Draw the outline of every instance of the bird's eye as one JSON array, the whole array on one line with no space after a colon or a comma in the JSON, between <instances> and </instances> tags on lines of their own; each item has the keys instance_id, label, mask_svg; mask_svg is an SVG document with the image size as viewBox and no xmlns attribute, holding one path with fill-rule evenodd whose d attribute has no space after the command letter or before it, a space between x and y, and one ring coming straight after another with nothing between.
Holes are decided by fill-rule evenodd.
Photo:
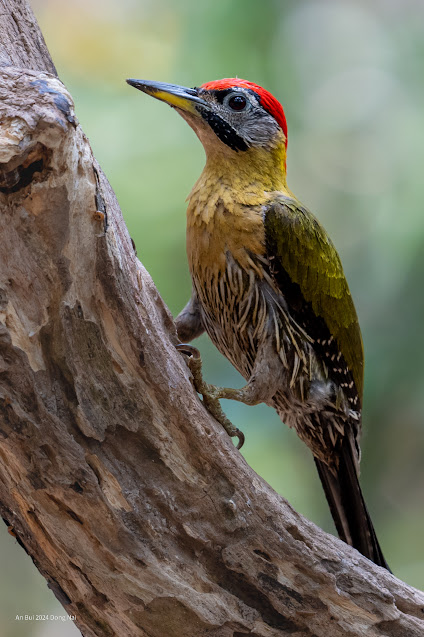
<instances>
[{"instance_id":1,"label":"bird's eye","mask_svg":"<svg viewBox=\"0 0 424 637\"><path fill-rule=\"evenodd\" d=\"M247 102L246 98L244 96L240 95L234 95L229 99L228 104L231 109L235 111L241 111L245 109Z\"/></svg>"}]
</instances>

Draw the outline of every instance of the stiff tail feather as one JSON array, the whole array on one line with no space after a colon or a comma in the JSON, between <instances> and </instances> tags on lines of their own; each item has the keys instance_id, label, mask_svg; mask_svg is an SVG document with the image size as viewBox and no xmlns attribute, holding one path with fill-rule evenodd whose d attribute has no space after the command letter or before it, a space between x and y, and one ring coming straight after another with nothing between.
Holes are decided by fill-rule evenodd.
<instances>
[{"instance_id":1,"label":"stiff tail feather","mask_svg":"<svg viewBox=\"0 0 424 637\"><path fill-rule=\"evenodd\" d=\"M351 443L346 438L343 442L337 470L332 471L326 464L316 458L315 461L336 528L341 539L355 548L374 563L391 571L384 557L380 546L360 488L356 467L353 457Z\"/></svg>"}]
</instances>

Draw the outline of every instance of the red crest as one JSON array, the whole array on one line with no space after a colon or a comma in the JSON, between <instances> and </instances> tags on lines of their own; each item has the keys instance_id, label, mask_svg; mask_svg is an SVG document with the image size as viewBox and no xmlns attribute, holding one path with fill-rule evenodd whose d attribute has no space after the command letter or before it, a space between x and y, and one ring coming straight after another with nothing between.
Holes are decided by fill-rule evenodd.
<instances>
[{"instance_id":1,"label":"red crest","mask_svg":"<svg viewBox=\"0 0 424 637\"><path fill-rule=\"evenodd\" d=\"M224 79L208 82L202 85L201 88L204 89L214 91L224 90L232 88L243 88L253 90L259 97L261 106L271 115L272 115L282 129L287 141L287 125L283 107L275 97L269 92L255 83L246 80L235 78L224 78Z\"/></svg>"}]
</instances>

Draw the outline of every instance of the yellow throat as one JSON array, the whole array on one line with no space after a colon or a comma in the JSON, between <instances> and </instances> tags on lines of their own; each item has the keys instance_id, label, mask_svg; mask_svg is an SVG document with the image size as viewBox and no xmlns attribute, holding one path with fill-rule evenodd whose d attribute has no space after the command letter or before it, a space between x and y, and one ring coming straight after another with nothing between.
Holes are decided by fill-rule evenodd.
<instances>
[{"instance_id":1,"label":"yellow throat","mask_svg":"<svg viewBox=\"0 0 424 637\"><path fill-rule=\"evenodd\" d=\"M191 272L194 276L205 268L222 271L225 267L225 256L228 251L241 265L247 269L250 253L261 255L264 253L264 232L262 208L277 192L292 196L287 187L286 178L286 147L283 139L272 149L252 148L244 152L235 153L222 148L223 144L205 145L207 160L203 172L190 193L187 214L187 251Z\"/></svg>"}]
</instances>

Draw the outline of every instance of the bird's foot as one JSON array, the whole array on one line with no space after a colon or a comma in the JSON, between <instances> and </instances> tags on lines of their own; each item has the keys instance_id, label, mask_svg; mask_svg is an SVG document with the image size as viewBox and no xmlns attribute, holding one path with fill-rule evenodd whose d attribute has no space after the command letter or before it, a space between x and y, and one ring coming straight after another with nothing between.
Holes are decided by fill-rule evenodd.
<instances>
[{"instance_id":1,"label":"bird's foot","mask_svg":"<svg viewBox=\"0 0 424 637\"><path fill-rule=\"evenodd\" d=\"M234 398L231 393L240 391L215 386L205 382L202 373L202 362L199 350L191 345L185 344L177 344L176 349L188 358L188 365L193 377L193 383L196 390L202 397L203 402L206 408L223 427L229 436L238 438L237 450L243 446L245 439L244 434L230 422L223 411L218 398Z\"/></svg>"}]
</instances>

